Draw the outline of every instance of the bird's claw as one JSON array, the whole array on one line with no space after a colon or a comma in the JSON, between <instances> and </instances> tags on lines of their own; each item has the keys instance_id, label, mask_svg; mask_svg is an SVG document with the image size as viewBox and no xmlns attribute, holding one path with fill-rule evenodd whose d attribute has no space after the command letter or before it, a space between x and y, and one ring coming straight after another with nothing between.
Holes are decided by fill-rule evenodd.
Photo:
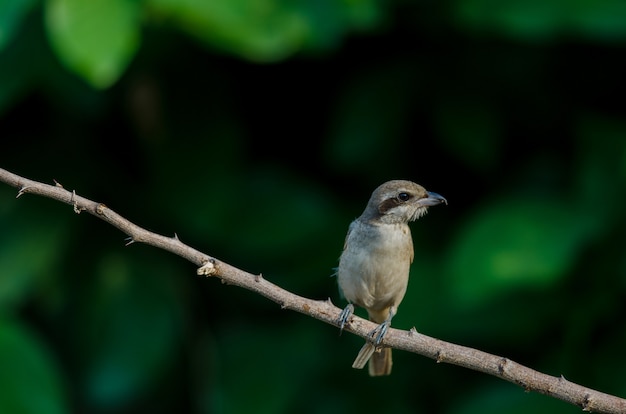
<instances>
[{"instance_id":1,"label":"bird's claw","mask_svg":"<svg viewBox=\"0 0 626 414\"><path fill-rule=\"evenodd\" d=\"M383 339L387 332L389 327L390 327L390 321L385 321L377 327L372 331L370 332L369 336L371 339L372 344L377 348L381 345Z\"/></svg>"},{"instance_id":2,"label":"bird's claw","mask_svg":"<svg viewBox=\"0 0 626 414\"><path fill-rule=\"evenodd\" d=\"M337 321L339 325L340 333L342 332L349 319L352 315L354 311L354 307L352 304L348 304L341 312Z\"/></svg>"}]
</instances>

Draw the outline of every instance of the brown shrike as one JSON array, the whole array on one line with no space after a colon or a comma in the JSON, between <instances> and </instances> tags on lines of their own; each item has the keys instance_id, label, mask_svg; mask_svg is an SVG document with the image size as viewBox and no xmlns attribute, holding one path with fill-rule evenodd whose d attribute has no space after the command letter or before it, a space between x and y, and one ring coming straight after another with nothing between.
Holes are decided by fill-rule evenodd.
<instances>
[{"instance_id":1,"label":"brown shrike","mask_svg":"<svg viewBox=\"0 0 626 414\"><path fill-rule=\"evenodd\" d=\"M380 347L383 338L406 292L409 276L409 271L414 255L412 238L408 222L413 221L424 215L428 207L448 202L445 198L435 193L426 191L423 187L411 181L393 180L380 185L373 193L362 215L350 224L337 272L339 286L349 304L342 312L338 322L341 330L352 315L355 304L366 309L370 320L380 324L375 330L370 333L370 338L362 348L352 366L361 370L369 360L369 374L373 376L390 375L392 365L391 348Z\"/></svg>"}]
</instances>

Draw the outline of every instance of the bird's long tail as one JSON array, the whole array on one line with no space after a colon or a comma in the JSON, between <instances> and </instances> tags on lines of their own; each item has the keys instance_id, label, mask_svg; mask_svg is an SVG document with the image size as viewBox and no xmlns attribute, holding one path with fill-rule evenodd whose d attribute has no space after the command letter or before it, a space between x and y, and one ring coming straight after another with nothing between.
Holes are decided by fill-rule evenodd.
<instances>
[{"instance_id":1,"label":"bird's long tail","mask_svg":"<svg viewBox=\"0 0 626 414\"><path fill-rule=\"evenodd\" d=\"M369 361L369 375L372 376L390 375L392 367L392 353L391 348L383 347L378 347L374 344L368 341L364 345L359 352L352 366L354 368L360 369L364 368L365 364ZM391 320L395 313L395 308L391 307L380 312L368 311L370 320L382 324L371 334L381 334L377 341L381 340L390 324Z\"/></svg>"},{"instance_id":2,"label":"bird's long tail","mask_svg":"<svg viewBox=\"0 0 626 414\"><path fill-rule=\"evenodd\" d=\"M385 347L377 349L371 342L366 342L360 351L352 365L353 368L362 369L369 360L369 365L368 367L370 376L382 376L391 374L392 364L392 349Z\"/></svg>"}]
</instances>

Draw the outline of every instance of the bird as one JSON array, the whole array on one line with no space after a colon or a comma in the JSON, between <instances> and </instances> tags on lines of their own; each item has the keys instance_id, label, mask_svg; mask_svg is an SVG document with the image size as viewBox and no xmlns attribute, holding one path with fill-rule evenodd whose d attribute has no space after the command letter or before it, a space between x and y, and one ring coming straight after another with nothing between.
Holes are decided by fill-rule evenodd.
<instances>
[{"instance_id":1,"label":"bird","mask_svg":"<svg viewBox=\"0 0 626 414\"><path fill-rule=\"evenodd\" d=\"M369 360L369 376L390 375L392 366L391 348L381 346L382 341L400 304L406 293L409 277L409 272L414 256L413 241L408 223L417 220L427 212L428 207L448 203L444 197L436 193L426 191L424 187L411 181L401 180L392 180L382 184L374 190L362 214L351 223L348 230L336 273L340 291L349 303L339 316L338 323L341 332L353 314L355 304L368 312L368 319L379 324L369 335L353 364L353 368L362 369Z\"/></svg>"}]
</instances>

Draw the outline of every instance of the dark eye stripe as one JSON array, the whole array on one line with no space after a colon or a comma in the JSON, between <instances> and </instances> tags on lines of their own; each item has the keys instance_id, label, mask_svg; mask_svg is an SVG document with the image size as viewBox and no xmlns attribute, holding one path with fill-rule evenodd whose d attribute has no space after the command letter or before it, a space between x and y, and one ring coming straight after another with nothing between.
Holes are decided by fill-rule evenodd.
<instances>
[{"instance_id":1,"label":"dark eye stripe","mask_svg":"<svg viewBox=\"0 0 626 414\"><path fill-rule=\"evenodd\" d=\"M378 210L380 214L385 214L391 209L395 207L401 203L397 198L389 198L385 200L378 206Z\"/></svg>"},{"instance_id":2,"label":"dark eye stripe","mask_svg":"<svg viewBox=\"0 0 626 414\"><path fill-rule=\"evenodd\" d=\"M378 207L378 212L385 215L388 211L397 206L408 201L413 198L412 194L405 192L399 192L395 197L389 198L383 201Z\"/></svg>"}]
</instances>

